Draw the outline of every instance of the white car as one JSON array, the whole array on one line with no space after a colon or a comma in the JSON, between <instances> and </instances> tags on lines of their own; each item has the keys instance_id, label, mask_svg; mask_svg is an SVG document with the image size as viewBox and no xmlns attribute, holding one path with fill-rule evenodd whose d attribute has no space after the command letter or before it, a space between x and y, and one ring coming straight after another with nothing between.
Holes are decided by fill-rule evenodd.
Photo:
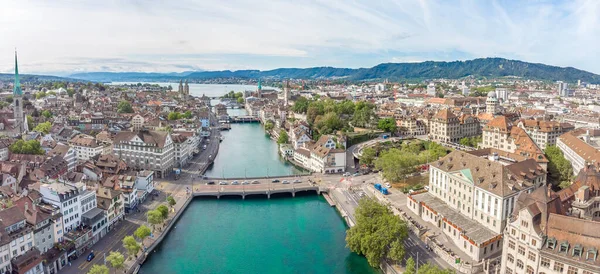
<instances>
[{"instance_id":1,"label":"white car","mask_svg":"<svg viewBox=\"0 0 600 274\"><path fill-rule=\"evenodd\" d=\"M290 184L290 182L286 180L282 181L282 184Z\"/></svg>"},{"instance_id":2,"label":"white car","mask_svg":"<svg viewBox=\"0 0 600 274\"><path fill-rule=\"evenodd\" d=\"M387 188L391 188L391 185L389 183L385 183L385 187Z\"/></svg>"},{"instance_id":3,"label":"white car","mask_svg":"<svg viewBox=\"0 0 600 274\"><path fill-rule=\"evenodd\" d=\"M230 184L233 185L239 185L239 182L238 181L234 181Z\"/></svg>"},{"instance_id":4,"label":"white car","mask_svg":"<svg viewBox=\"0 0 600 274\"><path fill-rule=\"evenodd\" d=\"M228 183L223 181L222 181L218 184L221 185L228 185Z\"/></svg>"},{"instance_id":5,"label":"white car","mask_svg":"<svg viewBox=\"0 0 600 274\"><path fill-rule=\"evenodd\" d=\"M240 184L244 185L248 185L249 183L246 181L244 181Z\"/></svg>"}]
</instances>

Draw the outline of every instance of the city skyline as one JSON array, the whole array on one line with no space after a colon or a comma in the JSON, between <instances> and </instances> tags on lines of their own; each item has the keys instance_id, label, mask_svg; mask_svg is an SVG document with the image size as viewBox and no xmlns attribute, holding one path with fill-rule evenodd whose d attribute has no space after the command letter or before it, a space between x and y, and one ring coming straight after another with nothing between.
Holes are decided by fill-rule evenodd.
<instances>
[{"instance_id":1,"label":"city skyline","mask_svg":"<svg viewBox=\"0 0 600 274\"><path fill-rule=\"evenodd\" d=\"M224 4L210 0L166 3L158 1L138 1L129 3L84 1L25 2L11 1L3 4L7 12L0 17L0 24L12 27L0 28L0 36L6 38L0 47L0 72L9 74L13 69L11 60L14 47L19 50L22 70L28 74L66 75L79 72L112 71L175 72L205 70L272 69L282 67L306 67L325 66L357 68L374 66L386 62L407 62L464 60L485 57L499 57L559 66L569 66L600 74L600 64L588 55L600 41L597 15L600 11L600 1L536 1L524 3L509 1L493 1L484 3L429 1L368 2L316 1L298 3L230 1Z\"/></svg>"}]
</instances>

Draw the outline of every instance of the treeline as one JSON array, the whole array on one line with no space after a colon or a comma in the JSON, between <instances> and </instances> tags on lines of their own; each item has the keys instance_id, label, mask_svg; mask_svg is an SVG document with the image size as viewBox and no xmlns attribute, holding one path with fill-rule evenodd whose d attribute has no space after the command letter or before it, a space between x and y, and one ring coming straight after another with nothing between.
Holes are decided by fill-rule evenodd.
<instances>
[{"instance_id":1,"label":"treeline","mask_svg":"<svg viewBox=\"0 0 600 274\"><path fill-rule=\"evenodd\" d=\"M565 159L563 154L561 150L556 146L548 146L544 151L546 156L549 161L548 165L549 181L556 187L561 188L565 188L569 186L571 182L573 175L573 169L571 163Z\"/></svg>"}]
</instances>

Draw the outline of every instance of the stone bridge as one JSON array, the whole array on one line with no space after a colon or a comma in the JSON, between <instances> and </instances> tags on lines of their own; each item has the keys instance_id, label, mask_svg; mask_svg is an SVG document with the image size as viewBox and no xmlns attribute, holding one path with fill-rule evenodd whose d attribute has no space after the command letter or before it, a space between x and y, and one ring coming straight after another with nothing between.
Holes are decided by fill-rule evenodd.
<instances>
[{"instance_id":1,"label":"stone bridge","mask_svg":"<svg viewBox=\"0 0 600 274\"><path fill-rule=\"evenodd\" d=\"M243 185L206 185L194 186L193 193L194 197L210 196L219 198L222 196L241 196L244 200L247 195L263 195L270 198L271 194L288 193L293 197L299 192L310 192L314 191L317 195L323 192L328 192L328 189L313 183L305 182L300 183L292 183L288 184L276 183L271 183Z\"/></svg>"}]
</instances>

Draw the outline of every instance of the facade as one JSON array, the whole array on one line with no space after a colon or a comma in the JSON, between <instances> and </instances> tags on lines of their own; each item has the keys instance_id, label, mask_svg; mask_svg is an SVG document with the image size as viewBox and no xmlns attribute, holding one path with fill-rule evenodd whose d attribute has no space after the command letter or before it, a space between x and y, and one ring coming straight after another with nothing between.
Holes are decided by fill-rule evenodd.
<instances>
[{"instance_id":1,"label":"facade","mask_svg":"<svg viewBox=\"0 0 600 274\"><path fill-rule=\"evenodd\" d=\"M498 113L498 99L496 93L497 92L492 91L488 93L486 101L486 113L492 114L493 115L497 113Z\"/></svg>"},{"instance_id":2,"label":"facade","mask_svg":"<svg viewBox=\"0 0 600 274\"><path fill-rule=\"evenodd\" d=\"M21 198L14 203L23 213L26 219L27 224L33 228L34 238L34 245L42 254L53 248L55 241L54 234L52 226L54 225L51 214L45 212L35 205L34 201L27 196Z\"/></svg>"},{"instance_id":3,"label":"facade","mask_svg":"<svg viewBox=\"0 0 600 274\"><path fill-rule=\"evenodd\" d=\"M128 132L124 131L117 133L114 139L114 152L118 157L126 162L128 167L139 170L153 170L158 177L163 178L167 176L172 170L175 164L174 144L169 133L156 131L140 130L141 131Z\"/></svg>"},{"instance_id":4,"label":"facade","mask_svg":"<svg viewBox=\"0 0 600 274\"><path fill-rule=\"evenodd\" d=\"M174 151L175 166L180 168L186 166L188 162L192 157L193 147L191 139L183 135L179 134L172 134L171 137L173 141L174 147Z\"/></svg>"},{"instance_id":5,"label":"facade","mask_svg":"<svg viewBox=\"0 0 600 274\"><path fill-rule=\"evenodd\" d=\"M429 138L435 141L457 143L462 138L476 136L480 134L479 122L474 116L468 115L462 115L460 118L451 112L450 109L441 109L430 121L430 125Z\"/></svg>"},{"instance_id":6,"label":"facade","mask_svg":"<svg viewBox=\"0 0 600 274\"><path fill-rule=\"evenodd\" d=\"M99 187L96 192L98 208L102 209L105 213L107 217L108 223L108 231L110 231L116 222L122 220L124 216L124 202L123 196L121 191L109 188L103 187Z\"/></svg>"},{"instance_id":7,"label":"facade","mask_svg":"<svg viewBox=\"0 0 600 274\"><path fill-rule=\"evenodd\" d=\"M48 152L48 155L53 156L61 156L67 163L68 168L67 171L74 171L76 167L77 163L77 151L72 147L65 145L61 143L58 143L53 149Z\"/></svg>"},{"instance_id":8,"label":"facade","mask_svg":"<svg viewBox=\"0 0 600 274\"><path fill-rule=\"evenodd\" d=\"M585 274L600 273L600 259L597 252L600 247L600 223L597 218L598 208L597 196L600 179L597 166L587 166L578 176L570 187L557 193L548 188L541 188L529 194L522 194L515 203L515 210L504 232L504 245L509 247L503 250L500 273L506 274L539 273L560 274L558 273Z\"/></svg>"},{"instance_id":9,"label":"facade","mask_svg":"<svg viewBox=\"0 0 600 274\"><path fill-rule=\"evenodd\" d=\"M80 225L81 221L81 205L79 200L81 191L85 186L81 183L74 184L53 182L55 183L41 184L40 187L40 192L43 201L60 209L60 212L64 215L62 216L63 222L63 227L65 232L69 231Z\"/></svg>"},{"instance_id":10,"label":"facade","mask_svg":"<svg viewBox=\"0 0 600 274\"><path fill-rule=\"evenodd\" d=\"M534 160L530 159L516 163L506 162L495 156L482 157L459 151L455 151L430 165L429 188L427 192L408 195L407 206L424 220L430 222L441 229L449 240L450 240L473 260L478 261L495 256L502 251L502 234L508 218L512 212L514 203L521 192L530 192L546 183L546 173Z\"/></svg>"},{"instance_id":11,"label":"facade","mask_svg":"<svg viewBox=\"0 0 600 274\"><path fill-rule=\"evenodd\" d=\"M145 120L141 115L137 114L132 118L131 123L131 125L134 130L138 130L142 129Z\"/></svg>"},{"instance_id":12,"label":"facade","mask_svg":"<svg viewBox=\"0 0 600 274\"><path fill-rule=\"evenodd\" d=\"M574 129L573 125L566 123L560 123L555 121L535 120L519 120L516 125L524 129L531 137L541 149L545 149L548 146L556 145L557 138L561 135L565 133Z\"/></svg>"},{"instance_id":13,"label":"facade","mask_svg":"<svg viewBox=\"0 0 600 274\"><path fill-rule=\"evenodd\" d=\"M68 143L71 147L75 149L76 153L77 159L82 161L86 161L94 157L103 153L106 149L105 145L100 143L94 137L87 135L83 134L79 134L72 138Z\"/></svg>"},{"instance_id":14,"label":"facade","mask_svg":"<svg viewBox=\"0 0 600 274\"><path fill-rule=\"evenodd\" d=\"M144 200L146 196L152 193L154 189L154 172L146 170L142 170L137 173L135 184L134 188L138 189L138 192L142 191L141 195L138 195L138 199L142 201Z\"/></svg>"},{"instance_id":15,"label":"facade","mask_svg":"<svg viewBox=\"0 0 600 274\"><path fill-rule=\"evenodd\" d=\"M10 261L22 255L34 248L34 233L32 227L26 224L26 218L18 207L14 206L0 211L1 226L0 245L0 259L2 259L0 263L0 272L5 273L11 273L13 267Z\"/></svg>"},{"instance_id":16,"label":"facade","mask_svg":"<svg viewBox=\"0 0 600 274\"><path fill-rule=\"evenodd\" d=\"M559 137L557 141L557 146L563 153L565 159L571 163L573 169L574 175L578 174L588 163L600 163L600 151L585 141L589 139L589 134L579 134L576 132L567 132Z\"/></svg>"}]
</instances>

